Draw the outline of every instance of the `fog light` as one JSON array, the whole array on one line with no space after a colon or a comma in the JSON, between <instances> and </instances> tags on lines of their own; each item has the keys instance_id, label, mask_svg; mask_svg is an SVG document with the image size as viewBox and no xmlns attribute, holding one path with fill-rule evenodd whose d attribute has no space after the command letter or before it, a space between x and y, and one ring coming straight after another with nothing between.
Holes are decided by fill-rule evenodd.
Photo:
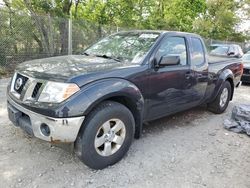
<instances>
[{"instance_id":1,"label":"fog light","mask_svg":"<svg viewBox=\"0 0 250 188\"><path fill-rule=\"evenodd\" d=\"M49 136L50 134L50 129L48 125L43 123L42 125L41 123L40 129L43 135L45 136Z\"/></svg>"}]
</instances>

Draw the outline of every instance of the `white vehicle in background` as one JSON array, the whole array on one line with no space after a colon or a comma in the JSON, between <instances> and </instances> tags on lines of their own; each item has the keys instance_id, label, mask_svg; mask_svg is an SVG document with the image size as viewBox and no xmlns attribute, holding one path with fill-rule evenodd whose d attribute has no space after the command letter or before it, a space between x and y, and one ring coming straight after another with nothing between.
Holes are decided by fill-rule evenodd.
<instances>
[{"instance_id":1,"label":"white vehicle in background","mask_svg":"<svg viewBox=\"0 0 250 188\"><path fill-rule=\"evenodd\" d=\"M210 53L212 55L228 56L233 57L241 58L243 55L244 54L242 49L239 45L233 44L214 44L210 46L210 49L212 49Z\"/></svg>"},{"instance_id":2,"label":"white vehicle in background","mask_svg":"<svg viewBox=\"0 0 250 188\"><path fill-rule=\"evenodd\" d=\"M250 50L249 52L243 55L242 60L244 69L243 70L243 74L241 78L242 83L250 83Z\"/></svg>"}]
</instances>

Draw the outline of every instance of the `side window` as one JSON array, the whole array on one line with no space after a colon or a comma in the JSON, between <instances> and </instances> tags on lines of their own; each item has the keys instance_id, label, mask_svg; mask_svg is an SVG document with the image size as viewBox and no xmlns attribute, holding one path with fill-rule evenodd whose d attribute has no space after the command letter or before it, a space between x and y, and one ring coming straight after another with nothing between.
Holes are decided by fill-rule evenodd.
<instances>
[{"instance_id":1,"label":"side window","mask_svg":"<svg viewBox=\"0 0 250 188\"><path fill-rule=\"evenodd\" d=\"M239 45L238 50L241 57L243 54L244 54L242 49Z\"/></svg>"},{"instance_id":2,"label":"side window","mask_svg":"<svg viewBox=\"0 0 250 188\"><path fill-rule=\"evenodd\" d=\"M230 49L229 47L228 53L233 53L231 52L236 53L237 53L237 48L234 46L230 46ZM227 54L226 53L226 55L227 55Z\"/></svg>"},{"instance_id":3,"label":"side window","mask_svg":"<svg viewBox=\"0 0 250 188\"><path fill-rule=\"evenodd\" d=\"M187 53L185 39L182 37L168 37L164 39L163 40L157 53L157 57L168 56L180 56L180 64L182 65L186 65L187 63Z\"/></svg>"},{"instance_id":4,"label":"side window","mask_svg":"<svg viewBox=\"0 0 250 188\"><path fill-rule=\"evenodd\" d=\"M205 56L203 46L201 40L198 38L191 37L193 38L191 38L192 48L191 61L193 65L200 65L204 63L205 61Z\"/></svg>"}]
</instances>

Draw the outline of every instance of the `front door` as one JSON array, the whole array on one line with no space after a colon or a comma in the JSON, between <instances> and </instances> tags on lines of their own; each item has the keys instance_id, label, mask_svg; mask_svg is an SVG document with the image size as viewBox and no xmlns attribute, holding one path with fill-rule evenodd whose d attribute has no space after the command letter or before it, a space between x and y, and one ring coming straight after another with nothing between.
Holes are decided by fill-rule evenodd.
<instances>
[{"instance_id":1,"label":"front door","mask_svg":"<svg viewBox=\"0 0 250 188\"><path fill-rule=\"evenodd\" d=\"M177 65L169 65L157 68L152 67L152 68L149 74L149 85L147 105L148 105L148 110L146 114L146 119L149 120L154 119L170 114L186 109L191 107L196 99L193 93L193 89L195 82L193 74L194 74L189 63L190 59L188 55L187 38L180 36L167 36L163 38L161 43L155 54L154 61L159 61L160 58L164 56L180 56L180 63Z\"/></svg>"}]
</instances>

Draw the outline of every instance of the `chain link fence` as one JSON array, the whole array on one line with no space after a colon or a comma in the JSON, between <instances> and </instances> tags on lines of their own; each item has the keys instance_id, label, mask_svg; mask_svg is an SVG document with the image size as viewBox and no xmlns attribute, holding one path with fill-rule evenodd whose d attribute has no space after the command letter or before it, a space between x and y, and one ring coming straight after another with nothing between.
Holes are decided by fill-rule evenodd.
<instances>
[{"instance_id":1,"label":"chain link fence","mask_svg":"<svg viewBox=\"0 0 250 188\"><path fill-rule=\"evenodd\" d=\"M102 37L118 31L118 28L112 26L98 25L82 20L71 20L63 18L52 17L44 14L44 16L10 11L0 9L0 77L7 76L12 73L18 64L25 61L40 58L71 54L77 54L81 52L88 46ZM229 42L206 39L205 41L209 48L212 44L220 44L229 43ZM240 46L244 47L244 43L239 43Z\"/></svg>"},{"instance_id":2,"label":"chain link fence","mask_svg":"<svg viewBox=\"0 0 250 188\"><path fill-rule=\"evenodd\" d=\"M12 73L16 66L20 63L29 60L54 56L80 53L85 48L100 38L115 32L118 30L114 27L110 26L97 25L83 20L72 20L61 18L47 16L22 14L17 12L6 11L0 9L0 77L7 76Z\"/></svg>"}]
</instances>

